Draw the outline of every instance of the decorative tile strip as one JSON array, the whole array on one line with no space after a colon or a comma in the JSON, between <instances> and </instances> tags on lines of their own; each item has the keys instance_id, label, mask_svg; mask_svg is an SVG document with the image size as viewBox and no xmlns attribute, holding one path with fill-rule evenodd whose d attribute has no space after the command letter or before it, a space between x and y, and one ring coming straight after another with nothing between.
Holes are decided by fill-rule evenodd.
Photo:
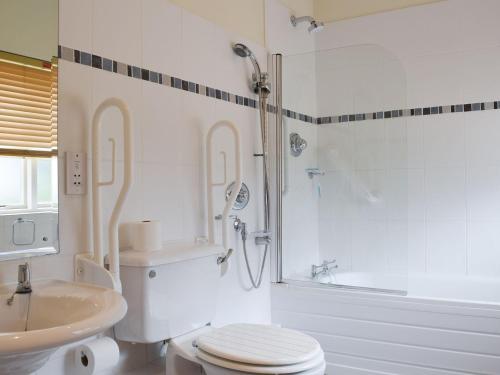
<instances>
[{"instance_id":1,"label":"decorative tile strip","mask_svg":"<svg viewBox=\"0 0 500 375\"><path fill-rule=\"evenodd\" d=\"M146 81L197 94L243 106L258 109L258 101L253 98L238 95L216 88L206 86L162 73L131 65L97 55L63 46L59 46L59 57L63 60L88 66L94 68ZM275 107L271 105L267 105L268 112L275 113ZM303 114L302 116L312 118Z\"/></svg>"},{"instance_id":2,"label":"decorative tile strip","mask_svg":"<svg viewBox=\"0 0 500 375\"><path fill-rule=\"evenodd\" d=\"M59 58L67 61L118 74L185 91L219 100L226 101L234 104L257 109L258 101L252 98L242 96L219 89L206 86L162 73L131 65L75 49L59 45ZM436 115L450 113L457 113L500 109L500 101L491 101L473 103L426 107L422 107L363 113L334 115L315 118L309 115L288 109L282 109L282 116L310 124L322 125L327 124L348 123L369 120L390 119L404 117L410 117ZM276 108L268 103L267 110L271 113L276 113Z\"/></svg>"},{"instance_id":3,"label":"decorative tile strip","mask_svg":"<svg viewBox=\"0 0 500 375\"><path fill-rule=\"evenodd\" d=\"M488 102L481 102L464 104L460 104L440 106L423 107L376 112L362 113L358 114L340 115L320 117L315 119L315 123L321 125L325 124L353 122L368 120L389 119L404 117L411 117L435 115L454 113L472 112L476 111L495 110L500 109L500 101L490 101Z\"/></svg>"}]
</instances>

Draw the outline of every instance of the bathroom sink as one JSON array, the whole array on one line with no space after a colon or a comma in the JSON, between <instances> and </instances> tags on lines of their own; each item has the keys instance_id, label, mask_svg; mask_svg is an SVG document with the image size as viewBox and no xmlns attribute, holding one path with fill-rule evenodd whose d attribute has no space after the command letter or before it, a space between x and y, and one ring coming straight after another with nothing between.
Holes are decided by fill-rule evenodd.
<instances>
[{"instance_id":1,"label":"bathroom sink","mask_svg":"<svg viewBox=\"0 0 500 375\"><path fill-rule=\"evenodd\" d=\"M111 327L124 317L127 309L127 305L123 297L115 291L91 285L52 280L32 282L33 293L29 294L16 294L12 304L8 306L7 301L15 289L15 285L0 286L0 374L29 374L40 368L58 347L93 336Z\"/></svg>"}]
</instances>

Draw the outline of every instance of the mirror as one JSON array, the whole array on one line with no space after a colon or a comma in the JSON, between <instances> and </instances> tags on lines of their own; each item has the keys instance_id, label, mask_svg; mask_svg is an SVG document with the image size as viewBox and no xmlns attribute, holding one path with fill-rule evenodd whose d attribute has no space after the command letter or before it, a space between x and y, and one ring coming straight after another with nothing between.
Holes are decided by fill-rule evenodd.
<instances>
[{"instance_id":1,"label":"mirror","mask_svg":"<svg viewBox=\"0 0 500 375\"><path fill-rule=\"evenodd\" d=\"M0 260L56 253L59 249L58 234L57 105L58 0L0 0Z\"/></svg>"}]
</instances>

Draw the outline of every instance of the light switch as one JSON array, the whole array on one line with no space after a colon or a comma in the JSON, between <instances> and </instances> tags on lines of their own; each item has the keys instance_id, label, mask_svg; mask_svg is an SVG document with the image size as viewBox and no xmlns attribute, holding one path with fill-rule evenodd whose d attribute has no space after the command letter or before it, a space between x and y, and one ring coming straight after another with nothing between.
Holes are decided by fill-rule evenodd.
<instances>
[{"instance_id":1,"label":"light switch","mask_svg":"<svg viewBox=\"0 0 500 375\"><path fill-rule=\"evenodd\" d=\"M81 152L65 152L66 166L66 195L84 195L86 191L86 158L85 153Z\"/></svg>"}]
</instances>

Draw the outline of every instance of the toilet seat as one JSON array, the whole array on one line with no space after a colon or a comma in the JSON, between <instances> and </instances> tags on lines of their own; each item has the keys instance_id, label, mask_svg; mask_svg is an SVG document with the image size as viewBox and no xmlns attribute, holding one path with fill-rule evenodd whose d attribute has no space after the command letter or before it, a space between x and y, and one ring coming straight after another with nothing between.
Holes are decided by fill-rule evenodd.
<instances>
[{"instance_id":1,"label":"toilet seat","mask_svg":"<svg viewBox=\"0 0 500 375\"><path fill-rule=\"evenodd\" d=\"M286 374L304 372L324 365L324 355L318 342L312 337L293 330L273 326L254 324L231 324L211 331L198 337L196 341L197 345L197 357L211 364L228 369L250 373L261 374Z\"/></svg>"}]
</instances>

